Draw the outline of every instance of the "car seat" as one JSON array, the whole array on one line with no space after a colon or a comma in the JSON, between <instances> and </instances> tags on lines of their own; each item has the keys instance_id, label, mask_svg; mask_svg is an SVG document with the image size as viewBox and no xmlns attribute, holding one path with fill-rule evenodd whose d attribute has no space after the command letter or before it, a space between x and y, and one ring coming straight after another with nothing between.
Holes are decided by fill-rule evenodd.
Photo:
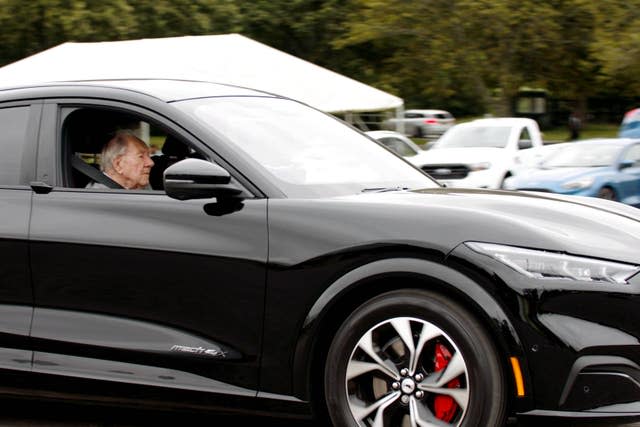
<instances>
[{"instance_id":1,"label":"car seat","mask_svg":"<svg viewBox=\"0 0 640 427\"><path fill-rule=\"evenodd\" d=\"M188 146L171 135L167 135L161 150L162 154L161 155L153 156L154 165L151 170L149 180L151 187L155 190L164 190L163 179L163 174L165 169L177 162L184 159L188 156L190 151Z\"/></svg>"}]
</instances>

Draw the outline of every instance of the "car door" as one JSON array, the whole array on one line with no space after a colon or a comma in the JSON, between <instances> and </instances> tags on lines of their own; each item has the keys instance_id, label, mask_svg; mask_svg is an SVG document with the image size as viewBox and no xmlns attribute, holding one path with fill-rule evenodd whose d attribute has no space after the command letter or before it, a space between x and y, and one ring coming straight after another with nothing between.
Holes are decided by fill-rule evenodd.
<instances>
[{"instance_id":1,"label":"car door","mask_svg":"<svg viewBox=\"0 0 640 427\"><path fill-rule=\"evenodd\" d=\"M216 209L217 200L179 201L168 197L163 191L70 188L65 179L65 140L61 128L67 113L75 108L96 108L123 109L169 128L175 125L152 111L107 100L99 106L52 100L45 105L39 152L39 179L50 184L50 190L34 194L31 224L31 259L35 305L32 333L35 372L150 386L160 389L180 389L254 396L256 387L263 312L267 246L266 223L266 200L247 194L241 205L232 210ZM176 135L193 138L177 128Z\"/></svg>"},{"instance_id":2,"label":"car door","mask_svg":"<svg viewBox=\"0 0 640 427\"><path fill-rule=\"evenodd\" d=\"M28 230L32 190L29 185L35 175L35 155L37 131L40 118L41 105L28 102L15 102L11 103L0 103L0 148L3 152L0 156L0 340L0 368L12 370L27 371L31 369L32 352L30 348L29 337L33 307L29 270Z\"/></svg>"}]
</instances>

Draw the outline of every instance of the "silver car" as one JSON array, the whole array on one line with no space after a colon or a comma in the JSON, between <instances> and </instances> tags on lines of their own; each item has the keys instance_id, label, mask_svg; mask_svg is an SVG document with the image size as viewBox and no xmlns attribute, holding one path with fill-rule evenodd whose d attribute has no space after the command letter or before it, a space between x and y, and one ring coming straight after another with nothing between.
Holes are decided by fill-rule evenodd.
<instances>
[{"instance_id":1,"label":"silver car","mask_svg":"<svg viewBox=\"0 0 640 427\"><path fill-rule=\"evenodd\" d=\"M444 110L426 109L412 109L404 111L403 118L392 118L384 121L381 126L385 129L400 131L409 136L421 138L437 138L456 123L454 116L450 113Z\"/></svg>"}]
</instances>

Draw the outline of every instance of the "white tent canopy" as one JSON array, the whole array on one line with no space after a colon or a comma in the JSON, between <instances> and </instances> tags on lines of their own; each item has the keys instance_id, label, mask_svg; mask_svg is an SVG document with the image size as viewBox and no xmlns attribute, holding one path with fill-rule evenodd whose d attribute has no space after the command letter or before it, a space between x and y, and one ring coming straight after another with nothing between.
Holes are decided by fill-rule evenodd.
<instances>
[{"instance_id":1,"label":"white tent canopy","mask_svg":"<svg viewBox=\"0 0 640 427\"><path fill-rule=\"evenodd\" d=\"M28 83L100 79L137 78L167 78L190 79L226 83L267 91L296 99L329 113L346 113L369 112L403 108L402 99L367 85L260 43L239 34L226 34L89 43L65 43L0 68L0 86L12 86Z\"/></svg>"}]
</instances>

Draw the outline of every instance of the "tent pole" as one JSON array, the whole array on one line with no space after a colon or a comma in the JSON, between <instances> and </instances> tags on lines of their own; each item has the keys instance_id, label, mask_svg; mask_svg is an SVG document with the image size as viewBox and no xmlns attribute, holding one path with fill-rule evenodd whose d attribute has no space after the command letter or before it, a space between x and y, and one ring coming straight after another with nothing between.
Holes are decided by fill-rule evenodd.
<instances>
[{"instance_id":1,"label":"tent pole","mask_svg":"<svg viewBox=\"0 0 640 427\"><path fill-rule=\"evenodd\" d=\"M405 128L403 119L404 115L404 104L402 104L396 108L396 131L403 134L405 133Z\"/></svg>"}]
</instances>

